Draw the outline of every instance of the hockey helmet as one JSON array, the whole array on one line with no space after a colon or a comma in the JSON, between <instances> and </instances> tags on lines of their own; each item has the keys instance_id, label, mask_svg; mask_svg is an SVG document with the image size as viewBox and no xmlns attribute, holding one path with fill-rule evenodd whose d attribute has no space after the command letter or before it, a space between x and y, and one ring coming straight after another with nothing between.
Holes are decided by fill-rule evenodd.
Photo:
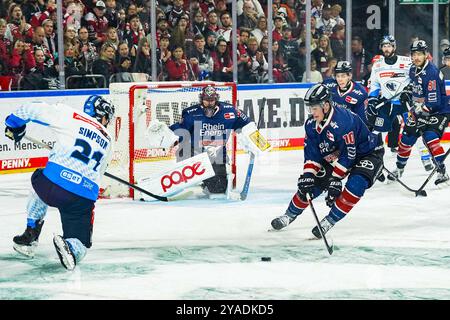
<instances>
[{"instance_id":1,"label":"hockey helmet","mask_svg":"<svg viewBox=\"0 0 450 320\"><path fill-rule=\"evenodd\" d=\"M446 58L450 58L450 47L448 48L446 48L443 52L443 57Z\"/></svg>"},{"instance_id":2,"label":"hockey helmet","mask_svg":"<svg viewBox=\"0 0 450 320\"><path fill-rule=\"evenodd\" d=\"M207 85L209 86L204 87L199 96L200 102L201 104L203 100L212 101L214 100L217 101L219 100L219 96L217 92L215 87L211 85Z\"/></svg>"},{"instance_id":3,"label":"hockey helmet","mask_svg":"<svg viewBox=\"0 0 450 320\"><path fill-rule=\"evenodd\" d=\"M339 61L336 66L335 69L335 74L340 73L352 73L352 67L350 62L346 61Z\"/></svg>"},{"instance_id":4,"label":"hockey helmet","mask_svg":"<svg viewBox=\"0 0 450 320\"><path fill-rule=\"evenodd\" d=\"M385 35L380 41L379 45L379 49L381 50L383 46L383 45L388 44L392 45L394 48L395 50L396 46L396 42L395 38L391 35Z\"/></svg>"},{"instance_id":5,"label":"hockey helmet","mask_svg":"<svg viewBox=\"0 0 450 320\"><path fill-rule=\"evenodd\" d=\"M331 104L332 100L330 92L326 86L320 83L313 85L308 91L307 91L304 99L306 107L310 108L311 107L316 105L320 105L323 108L325 102L327 101Z\"/></svg>"},{"instance_id":6,"label":"hockey helmet","mask_svg":"<svg viewBox=\"0 0 450 320\"><path fill-rule=\"evenodd\" d=\"M424 53L428 52L428 47L425 41L423 40L416 40L411 44L410 51L412 53L418 51L424 52Z\"/></svg>"},{"instance_id":7,"label":"hockey helmet","mask_svg":"<svg viewBox=\"0 0 450 320\"><path fill-rule=\"evenodd\" d=\"M98 95L91 95L86 101L84 105L84 112L95 118L101 123L103 116L109 121L114 117L115 109L114 105L109 101Z\"/></svg>"}]
</instances>

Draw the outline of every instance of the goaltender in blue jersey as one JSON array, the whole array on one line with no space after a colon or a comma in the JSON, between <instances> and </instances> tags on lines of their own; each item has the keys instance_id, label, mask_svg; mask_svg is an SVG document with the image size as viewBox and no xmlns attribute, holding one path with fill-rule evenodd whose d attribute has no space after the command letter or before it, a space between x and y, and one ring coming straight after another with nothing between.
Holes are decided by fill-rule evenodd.
<instances>
[{"instance_id":1,"label":"goaltender in blue jersey","mask_svg":"<svg viewBox=\"0 0 450 320\"><path fill-rule=\"evenodd\" d=\"M380 143L379 136L371 132L360 117L346 109L334 106L328 89L322 84L316 84L308 90L305 96L305 102L311 114L305 125L305 141L303 173L298 180L298 189L291 201L285 214L272 220L271 224L275 230L279 230L289 225L305 210L309 203L307 197L316 198L323 192L327 191L326 202L331 209L329 213L320 223L324 234L340 220L345 217L363 196L366 190L371 187L382 169L384 149ZM321 237L320 230L316 227L311 231L317 238ZM342 189L342 180L348 176L344 189Z\"/></svg>"},{"instance_id":2,"label":"goaltender in blue jersey","mask_svg":"<svg viewBox=\"0 0 450 320\"><path fill-rule=\"evenodd\" d=\"M183 110L181 120L168 127L163 122L155 121L148 126L151 133L149 144L158 147L169 147L174 144L179 144L177 155L178 160L183 160L204 152L208 153L215 175L203 181L203 188L206 194L217 194L226 193L229 177L227 166L229 162L226 150L226 145L233 131L240 133L244 149L254 154L259 154L269 150L270 145L260 133L255 124L247 115L230 104L219 101L219 96L214 86L209 85L204 87L199 95L199 103Z\"/></svg>"},{"instance_id":3,"label":"goaltender in blue jersey","mask_svg":"<svg viewBox=\"0 0 450 320\"><path fill-rule=\"evenodd\" d=\"M48 157L48 162L45 168L36 170L31 177L32 187L27 206L27 226L24 233L13 238L13 246L16 251L29 257L33 257L36 249L46 213L49 206L58 208L60 212L63 231L63 236L55 235L53 241L58 255L63 266L71 271L79 263L91 246L91 239L93 227L93 209L98 196L100 180L109 162L111 153L111 138L105 129L113 118L115 109L112 104L99 96L90 96L84 106L84 113L63 104L50 105L43 102L32 102L21 107L7 117L5 121L5 135L18 143L25 135L26 127L30 122L47 127L53 132L56 142Z\"/></svg>"}]
</instances>

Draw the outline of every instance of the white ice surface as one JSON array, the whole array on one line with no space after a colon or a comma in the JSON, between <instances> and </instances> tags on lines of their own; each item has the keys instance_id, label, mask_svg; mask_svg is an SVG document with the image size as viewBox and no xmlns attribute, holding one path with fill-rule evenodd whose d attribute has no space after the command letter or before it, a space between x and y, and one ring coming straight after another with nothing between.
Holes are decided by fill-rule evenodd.
<instances>
[{"instance_id":1,"label":"white ice surface","mask_svg":"<svg viewBox=\"0 0 450 320\"><path fill-rule=\"evenodd\" d=\"M327 234L336 247L333 255L329 256L321 240L312 240L311 230L316 224L309 208L289 227L279 232L268 232L271 220L284 212L296 188L296 183L303 161L303 151L271 152L265 159L257 159L248 198L245 202L218 200L185 200L168 203L131 201L127 199L101 200L96 204L93 244L86 257L73 273L66 271L60 264L52 244L53 233L61 234L59 213L54 209L49 209L35 259L25 259L12 250L12 237L23 232L26 222L25 210L30 183L28 174L0 176L0 299L329 299L450 299L450 187L437 189L432 180L427 186L428 197L417 198L398 184L387 185L378 183L370 189L356 207ZM417 155L413 155L406 169L404 182L413 188L418 188L428 175L423 169ZM313 202L320 218L327 214L328 210L322 196ZM239 156L241 185L247 162L247 156ZM394 158L388 153L386 160L388 169L393 167ZM261 262L262 256L271 256L272 262Z\"/></svg>"}]
</instances>

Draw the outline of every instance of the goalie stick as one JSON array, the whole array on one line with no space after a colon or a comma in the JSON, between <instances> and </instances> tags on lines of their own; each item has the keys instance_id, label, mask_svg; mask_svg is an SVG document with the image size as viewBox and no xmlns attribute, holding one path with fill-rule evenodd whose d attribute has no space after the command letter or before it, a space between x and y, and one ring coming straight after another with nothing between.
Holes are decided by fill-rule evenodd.
<instances>
[{"instance_id":1,"label":"goalie stick","mask_svg":"<svg viewBox=\"0 0 450 320\"><path fill-rule=\"evenodd\" d=\"M156 195L145 190L118 177L107 172L104 172L104 175L123 184L127 186L143 193L160 201L166 202L170 201L168 197ZM25 134L24 138L31 142L32 142L46 149L51 150L53 149L48 145L38 140L33 138L26 135Z\"/></svg>"},{"instance_id":2,"label":"goalie stick","mask_svg":"<svg viewBox=\"0 0 450 320\"><path fill-rule=\"evenodd\" d=\"M240 198L242 201L247 199L249 188L252 174L255 160L255 154L251 152L250 153L250 158L246 176L245 183L244 181L243 189L240 194ZM257 129L259 130L261 123L262 115L265 105L267 99L263 98L261 107L259 115Z\"/></svg>"}]
</instances>

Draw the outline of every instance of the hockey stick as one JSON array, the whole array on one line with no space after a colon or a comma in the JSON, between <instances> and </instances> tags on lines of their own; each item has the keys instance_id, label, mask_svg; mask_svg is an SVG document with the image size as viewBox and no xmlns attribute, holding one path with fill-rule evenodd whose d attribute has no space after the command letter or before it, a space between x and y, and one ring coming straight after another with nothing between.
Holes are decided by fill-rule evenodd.
<instances>
[{"instance_id":1,"label":"hockey stick","mask_svg":"<svg viewBox=\"0 0 450 320\"><path fill-rule=\"evenodd\" d=\"M430 153L435 163L435 167L421 186L417 191L416 194L416 198L420 191L421 192L426 190L423 190L438 169L439 167L436 163L433 155ZM444 162L447 157L450 153L450 148L449 148L443 157L442 162Z\"/></svg>"},{"instance_id":2,"label":"hockey stick","mask_svg":"<svg viewBox=\"0 0 450 320\"><path fill-rule=\"evenodd\" d=\"M104 175L125 185L136 190L156 199L160 201L167 202L169 201L168 197L156 195L152 193L126 181L118 177L107 172L104 172ZM24 138L29 141L34 143L46 149L51 150L53 149L48 145L38 140L33 138L26 135L25 134Z\"/></svg>"},{"instance_id":3,"label":"hockey stick","mask_svg":"<svg viewBox=\"0 0 450 320\"><path fill-rule=\"evenodd\" d=\"M333 251L333 245L329 245L321 226L320 227L320 222L317 215L314 207L312 202L312 198L310 194L308 193L307 192L306 197L312 212L315 218L318 228L327 250L330 255L332 255Z\"/></svg>"},{"instance_id":4,"label":"hockey stick","mask_svg":"<svg viewBox=\"0 0 450 320\"><path fill-rule=\"evenodd\" d=\"M406 189L411 192L414 192L417 198L418 195L426 197L427 195L426 191L424 190L419 190L421 189L416 190L409 187L404 183L389 170L385 167L383 165L383 169L387 172L388 176L389 176L395 180L393 181L396 181Z\"/></svg>"},{"instance_id":5,"label":"hockey stick","mask_svg":"<svg viewBox=\"0 0 450 320\"><path fill-rule=\"evenodd\" d=\"M253 169L255 160L255 154L251 152L250 153L250 158L248 167L245 181L243 187L243 189L240 194L240 198L242 201L247 199L249 188ZM265 105L267 99L263 97L263 100L259 115L257 129L259 130L261 123L262 115Z\"/></svg>"}]
</instances>

